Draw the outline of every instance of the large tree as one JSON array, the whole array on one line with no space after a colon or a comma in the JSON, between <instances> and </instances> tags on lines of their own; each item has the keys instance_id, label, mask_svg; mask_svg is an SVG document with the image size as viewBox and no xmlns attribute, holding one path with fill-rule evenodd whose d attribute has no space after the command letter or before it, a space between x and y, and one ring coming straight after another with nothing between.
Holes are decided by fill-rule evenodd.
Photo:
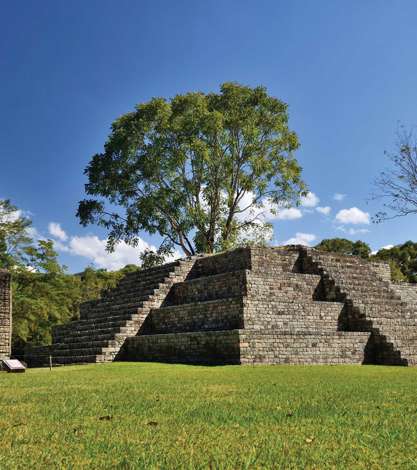
<instances>
[{"instance_id":1,"label":"large tree","mask_svg":"<svg viewBox=\"0 0 417 470\"><path fill-rule=\"evenodd\" d=\"M94 155L85 172L88 177L86 193L93 198L80 201L77 215L83 225L95 223L106 228L109 234L109 250L120 240L135 244L141 231L161 234L168 246L181 248L186 255L229 248L252 233L259 234L268 224L262 212L270 212L299 202L299 196L305 193L305 186L301 179L301 169L293 155L299 144L296 134L288 128L287 104L269 95L264 87L253 88L233 83L226 83L221 86L220 93L207 93L195 92L179 95L170 100L155 98L137 106L134 111L123 115L113 123L111 133L102 153Z\"/></svg>"},{"instance_id":2,"label":"large tree","mask_svg":"<svg viewBox=\"0 0 417 470\"><path fill-rule=\"evenodd\" d=\"M373 199L382 199L384 202L384 210L378 212L374 218L375 222L381 222L385 220L417 213L417 141L415 133L411 130L407 130L403 126L397 131L396 150L391 153L386 152L387 157L391 163L390 167L383 171L375 181L375 191L373 195Z\"/></svg>"}]
</instances>

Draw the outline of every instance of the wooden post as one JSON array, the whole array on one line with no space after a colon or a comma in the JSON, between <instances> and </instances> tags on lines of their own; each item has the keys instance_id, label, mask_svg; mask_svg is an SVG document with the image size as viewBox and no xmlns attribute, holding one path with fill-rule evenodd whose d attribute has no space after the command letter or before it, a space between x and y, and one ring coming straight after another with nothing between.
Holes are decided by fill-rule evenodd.
<instances>
[{"instance_id":1,"label":"wooden post","mask_svg":"<svg viewBox=\"0 0 417 470\"><path fill-rule=\"evenodd\" d=\"M53 356L49 355L49 366L51 372L52 370L52 357Z\"/></svg>"}]
</instances>

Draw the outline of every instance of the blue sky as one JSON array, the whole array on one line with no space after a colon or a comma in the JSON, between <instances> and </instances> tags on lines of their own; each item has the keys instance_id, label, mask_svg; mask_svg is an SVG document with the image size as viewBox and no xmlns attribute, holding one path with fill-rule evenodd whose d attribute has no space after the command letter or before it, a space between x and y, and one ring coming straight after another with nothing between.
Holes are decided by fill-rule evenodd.
<instances>
[{"instance_id":1,"label":"blue sky","mask_svg":"<svg viewBox=\"0 0 417 470\"><path fill-rule=\"evenodd\" d=\"M79 271L90 263L111 268L135 259L136 251L122 245L115 254L107 257L103 250L106 233L95 227L81 228L75 216L77 202L83 198L84 169L93 154L101 151L112 121L138 104L155 96L169 97L190 90L213 91L224 81L236 81L250 85L264 84L271 94L289 103L290 125L299 135L301 146L297 156L304 169L304 178L319 201L312 199L288 220L274 220L275 240L280 243L295 239L314 244L324 238L339 236L367 241L374 249L412 239L416 240L417 218L411 216L377 225L367 222L367 218L381 208L381 203L367 203L374 179L387 163L383 150L393 150L398 122L414 127L417 123L417 1L390 2L362 0L272 1L132 1L28 0L24 2L2 2L0 20L0 197L9 198L22 209L30 213L37 231L44 236L53 236L59 242L60 258L72 271ZM144 244L159 242L143 233ZM329 214L317 211L317 207L331 207Z\"/></svg>"}]
</instances>

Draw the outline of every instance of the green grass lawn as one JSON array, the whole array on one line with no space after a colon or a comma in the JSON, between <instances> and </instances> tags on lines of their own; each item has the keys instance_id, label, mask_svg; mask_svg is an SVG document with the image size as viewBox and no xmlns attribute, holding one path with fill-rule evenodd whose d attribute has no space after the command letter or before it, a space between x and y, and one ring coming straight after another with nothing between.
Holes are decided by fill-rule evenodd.
<instances>
[{"instance_id":1,"label":"green grass lawn","mask_svg":"<svg viewBox=\"0 0 417 470\"><path fill-rule=\"evenodd\" d=\"M77 366L62 368L29 370L24 375L0 373L0 468L44 469L55 468L327 468L417 468L417 368L362 366L329 366L201 367L139 363L115 363L106 365Z\"/></svg>"}]
</instances>

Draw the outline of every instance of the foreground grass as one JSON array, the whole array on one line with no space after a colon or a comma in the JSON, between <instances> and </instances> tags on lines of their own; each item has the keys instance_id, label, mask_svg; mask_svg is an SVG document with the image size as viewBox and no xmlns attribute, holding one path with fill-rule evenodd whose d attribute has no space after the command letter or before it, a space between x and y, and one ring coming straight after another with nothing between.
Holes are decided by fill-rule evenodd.
<instances>
[{"instance_id":1,"label":"foreground grass","mask_svg":"<svg viewBox=\"0 0 417 470\"><path fill-rule=\"evenodd\" d=\"M51 372L47 369L30 370L23 375L0 373L0 469L30 468L261 468L417 468L417 368L339 366L211 367L133 363L114 363L106 365L78 366L55 369Z\"/></svg>"}]
</instances>

